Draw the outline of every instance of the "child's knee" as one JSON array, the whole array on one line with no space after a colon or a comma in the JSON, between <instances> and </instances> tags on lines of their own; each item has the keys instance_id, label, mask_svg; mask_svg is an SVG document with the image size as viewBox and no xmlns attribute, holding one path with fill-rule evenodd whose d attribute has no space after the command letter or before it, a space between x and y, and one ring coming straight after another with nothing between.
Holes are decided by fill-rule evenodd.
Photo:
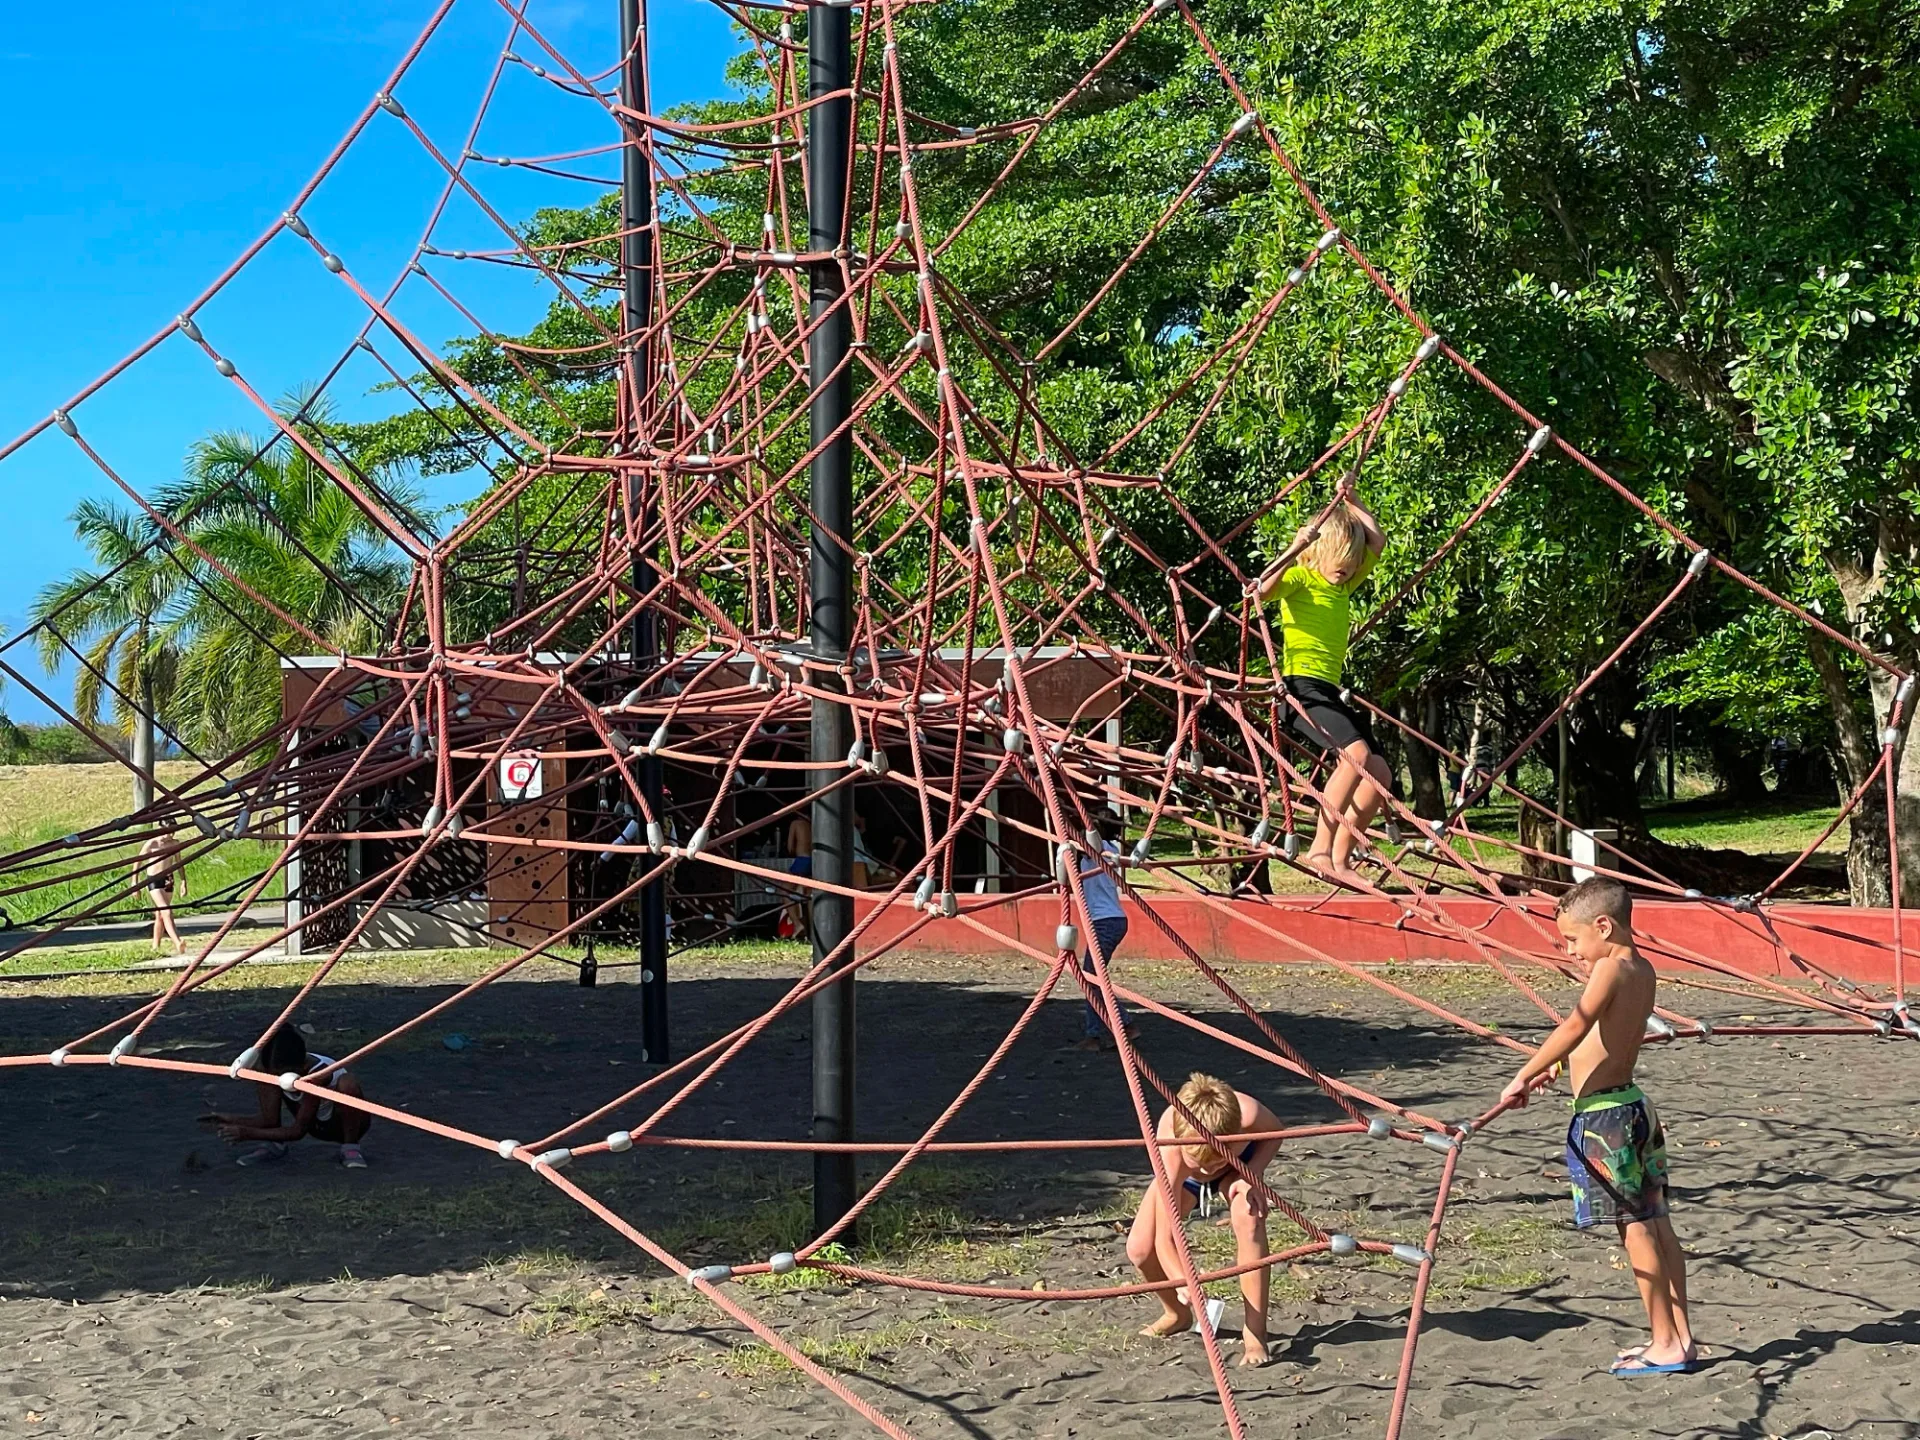
<instances>
[{"instance_id":1,"label":"child's knee","mask_svg":"<svg viewBox=\"0 0 1920 1440\"><path fill-rule=\"evenodd\" d=\"M1264 1240L1264 1221L1254 1215L1251 1208L1242 1203L1236 1203L1232 1208L1230 1220L1232 1232L1238 1242L1249 1243Z\"/></svg>"},{"instance_id":2,"label":"child's knee","mask_svg":"<svg viewBox=\"0 0 1920 1440\"><path fill-rule=\"evenodd\" d=\"M1150 1227L1136 1227L1135 1231L1130 1235L1126 1247L1127 1259L1134 1268L1144 1270L1155 1254L1154 1236Z\"/></svg>"},{"instance_id":3,"label":"child's knee","mask_svg":"<svg viewBox=\"0 0 1920 1440\"><path fill-rule=\"evenodd\" d=\"M356 1077L349 1072L342 1072L336 1077L334 1087L339 1093L357 1098L364 1098L364 1092Z\"/></svg>"}]
</instances>

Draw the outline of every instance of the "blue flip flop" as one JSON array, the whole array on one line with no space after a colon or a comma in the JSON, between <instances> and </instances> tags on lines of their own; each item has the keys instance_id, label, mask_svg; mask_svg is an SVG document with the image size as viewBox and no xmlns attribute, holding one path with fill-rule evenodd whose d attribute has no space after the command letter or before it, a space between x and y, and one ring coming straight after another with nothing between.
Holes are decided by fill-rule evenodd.
<instances>
[{"instance_id":1,"label":"blue flip flop","mask_svg":"<svg viewBox=\"0 0 1920 1440\"><path fill-rule=\"evenodd\" d=\"M1671 1363L1650 1363L1638 1355L1617 1360L1609 1368L1609 1374L1616 1378L1637 1378L1645 1376L1675 1375L1692 1373L1697 1367L1698 1359L1688 1359Z\"/></svg>"}]
</instances>

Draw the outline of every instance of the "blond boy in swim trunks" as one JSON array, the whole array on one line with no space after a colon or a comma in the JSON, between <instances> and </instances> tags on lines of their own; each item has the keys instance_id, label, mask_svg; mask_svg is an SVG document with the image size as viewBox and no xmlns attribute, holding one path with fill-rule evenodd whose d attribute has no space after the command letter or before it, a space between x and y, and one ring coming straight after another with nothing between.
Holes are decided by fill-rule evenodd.
<instances>
[{"instance_id":1,"label":"blond boy in swim trunks","mask_svg":"<svg viewBox=\"0 0 1920 1440\"><path fill-rule=\"evenodd\" d=\"M1583 1229L1610 1217L1618 1227L1650 1322L1650 1342L1619 1353L1610 1373L1622 1378L1685 1373L1696 1367L1697 1355L1688 1316L1684 1257L1667 1215L1668 1164L1663 1130L1652 1104L1634 1082L1635 1065L1655 1002L1656 976L1631 941L1631 898L1621 882L1598 875L1571 888L1558 903L1556 922L1569 955L1590 965L1588 981L1576 1007L1506 1086L1501 1099L1524 1106L1533 1082L1564 1060L1572 1080L1574 1113L1566 1141L1576 1225Z\"/></svg>"},{"instance_id":2,"label":"blond boy in swim trunks","mask_svg":"<svg viewBox=\"0 0 1920 1440\"><path fill-rule=\"evenodd\" d=\"M1169 1216L1156 1183L1148 1186L1127 1241L1127 1258L1147 1281L1159 1282L1182 1273L1173 1232L1187 1219L1206 1191L1225 1190L1236 1247L1236 1265L1246 1265L1268 1254L1266 1226L1267 1200L1245 1176L1260 1177L1279 1149L1279 1140L1249 1141L1236 1148L1237 1169L1221 1153L1204 1144L1168 1146L1162 1150L1179 1213ZM1280 1130L1279 1119L1255 1098L1235 1090L1217 1078L1195 1072L1177 1094L1181 1105L1210 1133L1218 1137ZM1239 1278L1244 1305L1242 1365L1261 1366L1269 1359L1267 1336L1268 1270L1265 1266L1245 1271ZM1140 1333L1163 1339L1189 1330L1195 1319L1182 1291L1168 1289L1154 1292L1164 1314ZM1195 1130L1175 1106L1161 1116L1156 1132L1162 1140L1193 1137Z\"/></svg>"}]
</instances>

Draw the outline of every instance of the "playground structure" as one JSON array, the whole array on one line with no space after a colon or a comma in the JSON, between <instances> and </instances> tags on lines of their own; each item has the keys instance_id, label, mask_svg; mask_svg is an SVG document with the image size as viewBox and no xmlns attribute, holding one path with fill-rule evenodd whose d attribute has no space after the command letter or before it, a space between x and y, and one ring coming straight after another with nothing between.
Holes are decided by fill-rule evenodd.
<instances>
[{"instance_id":1,"label":"playground structure","mask_svg":"<svg viewBox=\"0 0 1920 1440\"><path fill-rule=\"evenodd\" d=\"M638 968L641 1031L657 1070L522 1143L366 1103L378 1116L518 1162L601 1218L887 1435L911 1430L755 1316L730 1279L812 1265L857 1283L991 1297L1020 1292L880 1272L821 1258L965 1107L1053 994L1075 984L1110 1022L1122 1002L1216 1033L1118 980L1091 939L1081 867L1103 808L1130 817L1122 885L1136 946L1190 964L1246 1022L1248 1035L1216 1038L1320 1091L1329 1121L1294 1132L1396 1145L1436 1171L1431 1225L1420 1246L1330 1231L1283 1188L1248 1176L1306 1238L1266 1263L1367 1252L1408 1264L1414 1287L1388 1437L1399 1434L1455 1169L1472 1136L1501 1113L1436 1118L1360 1088L1299 1053L1196 944L1197 916L1237 931L1236 952L1334 965L1502 1051L1528 1046L1363 968L1325 932L1379 928L1488 968L1557 1022L1529 977L1579 978L1542 906L1550 881L1519 897L1503 862L1560 858L1474 829L1472 803L1491 789L1554 821L1513 772L1564 711L1694 586L1742 585L1883 670L1887 663L1701 548L1435 333L1324 206L1183 0L1155 0L1046 112L972 127L924 118L898 58L918 4L727 6L763 71L765 109L743 122L693 125L652 112L644 12L622 4L624 55L589 74L504 0L499 55L464 139L437 138L408 108L406 78L457 3L445 0L344 139L280 219L168 327L0 454L18 468L37 444L73 444L157 524L185 566L245 587L88 438L87 401L162 347L190 347L375 522L414 574L380 653L344 656L268 594L248 593L287 637L283 720L120 821L0 859L0 881L60 858L99 878L90 899L51 914L0 963L132 898L131 853L154 834L178 840L188 858L247 834L285 845L154 998L46 1055L0 1056L0 1066L159 1068L261 1078L251 1044L224 1070L142 1054L211 979L272 948L311 956L311 970L274 1023L292 1017L350 949L428 894L465 899L466 927L507 948L483 977L338 1063L356 1065L503 975L599 940ZM1323 514L1334 476L1360 470L1403 399L1437 366L1451 367L1513 413L1513 454L1503 478L1372 609L1376 625L1438 568L1515 484L1598 485L1641 514L1672 561L1671 589L1537 729L1490 769L1447 755L1467 776L1437 822L1392 801L1373 835L1366 893L1322 904L1275 900L1209 877L1296 862L1325 774L1285 736L1277 634L1252 596L1256 526L1287 508ZM1051 342L1023 351L941 274L941 259L1046 132L1128 47L1157 26L1175 30L1212 65L1224 104L1217 143L1191 182ZM1272 165L1314 220L1290 268L1186 377L1083 454L1052 425L1035 383L1215 169L1229 161ZM679 1104L803 1002L813 1013L817 1236L797 1252L693 1271L592 1194L592 1170L659 1146L763 1144L672 1133ZM430 420L452 409L487 440L473 459L481 493L445 534L428 531L321 428L275 411L201 314L269 246L302 251L350 292L363 318L318 393L370 374ZM1292 298L1331 265L1363 274L1406 328L1405 364L1346 430L1227 535L1201 529L1180 497L1181 465ZM1603 842L1591 868L1623 877L1648 904L1702 912L1764 958L1738 964L1673 928L1645 938L1678 985L1751 997L1767 1017L1733 1027L1662 1008L1655 1039L1799 1033L1920 1038L1908 1009L1900 910L1860 923L1772 902L1795 865L1759 894L1705 897ZM1031 1004L931 1127L913 1138L861 1136L851 1106L856 971L925 944L1025 955L1037 976ZM734 893L738 883L810 898L814 964L759 1020L680 1055L669 1032L669 896ZM415 142L444 175L428 226L389 285L367 280L304 213L338 164L377 125ZM532 246L486 198L489 165L570 178L618 157L619 227L567 245ZM509 340L459 300L462 266L514 266L571 311L582 338L564 350ZM452 308L541 399L540 421L509 411L403 317L421 291ZM602 142L562 154L519 154L485 127L505 79L589 114ZM956 150L992 155L998 174L956 226L932 234L920 209L914 164ZM1138 1146L1165 1187L1153 1119L1177 1086L1121 1031L1114 1059L1140 1128L1088 1144ZM854 889L856 790L905 815L897 878L868 893ZM610 429L541 380L563 364L617 376L618 412ZM1126 553L1165 575L1165 605L1151 611L1107 580ZM1875 778L1889 808L1911 677L1896 684ZM279 874L292 885L286 924L263 936L237 927ZM1182 554L1154 548L1125 517L1155 506L1187 530ZM1200 1332L1230 1434L1245 1432L1215 1332ZM511 597L501 618L476 627L455 598L491 588ZM781 837L799 815L811 818L811 873L795 873ZM1114 1284L1050 1293L1050 1302L1114 1300L1152 1287ZM12 657L24 634L0 649L9 680L62 709ZM713 199L720 179L764 197L763 212ZM500 526L532 509L532 540L504 546ZM1382 708L1367 708L1407 744L1434 744ZM853 1165L862 1154L889 1162L862 1192ZM1183 1285L1218 1280L1182 1249Z\"/></svg>"}]
</instances>

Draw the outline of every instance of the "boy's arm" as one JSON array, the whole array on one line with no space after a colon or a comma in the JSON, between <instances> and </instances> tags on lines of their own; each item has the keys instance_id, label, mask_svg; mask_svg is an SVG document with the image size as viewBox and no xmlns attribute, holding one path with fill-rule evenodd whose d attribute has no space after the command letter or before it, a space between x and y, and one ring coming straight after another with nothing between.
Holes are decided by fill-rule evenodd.
<instances>
[{"instance_id":1,"label":"boy's arm","mask_svg":"<svg viewBox=\"0 0 1920 1440\"><path fill-rule=\"evenodd\" d=\"M1611 1001L1619 980L1618 963L1610 957L1596 963L1582 993L1573 1009L1515 1075L1503 1091L1501 1098L1523 1106L1528 1099L1532 1082L1565 1059L1590 1032Z\"/></svg>"}]
</instances>

